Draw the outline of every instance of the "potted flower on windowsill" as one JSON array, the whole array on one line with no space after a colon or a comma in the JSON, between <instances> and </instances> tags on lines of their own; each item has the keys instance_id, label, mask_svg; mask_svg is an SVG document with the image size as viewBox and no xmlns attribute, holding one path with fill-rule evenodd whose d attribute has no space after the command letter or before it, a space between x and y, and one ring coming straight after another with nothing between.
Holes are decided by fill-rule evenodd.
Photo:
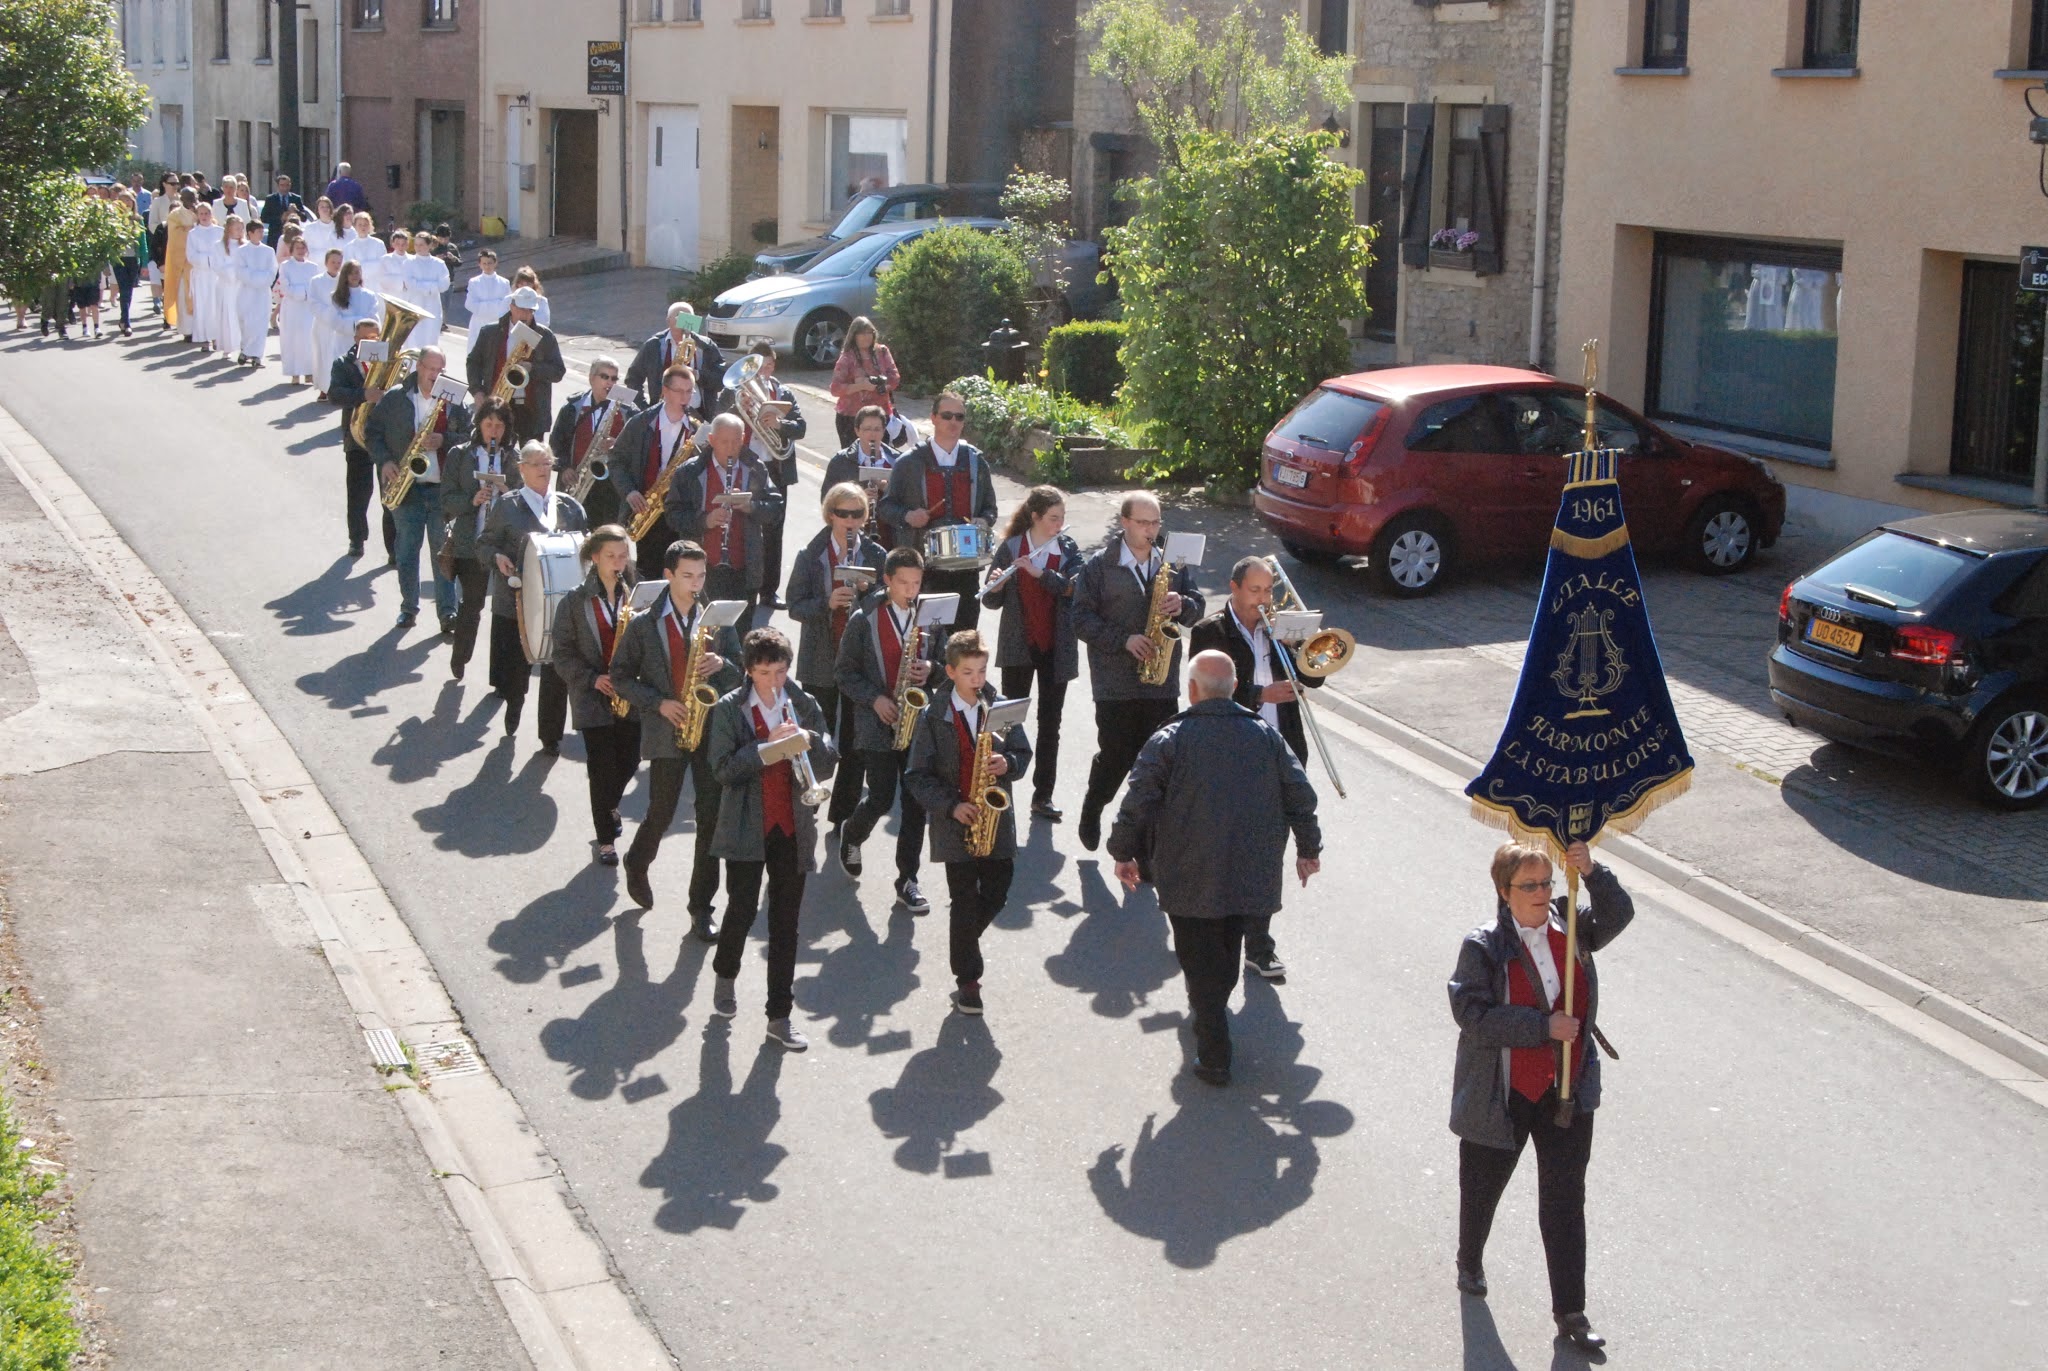
<instances>
[{"instance_id":1,"label":"potted flower on windowsill","mask_svg":"<svg viewBox=\"0 0 2048 1371\"><path fill-rule=\"evenodd\" d=\"M1444 228L1433 235L1429 242L1429 263L1430 267L1476 272L1475 250L1480 237L1475 231Z\"/></svg>"}]
</instances>

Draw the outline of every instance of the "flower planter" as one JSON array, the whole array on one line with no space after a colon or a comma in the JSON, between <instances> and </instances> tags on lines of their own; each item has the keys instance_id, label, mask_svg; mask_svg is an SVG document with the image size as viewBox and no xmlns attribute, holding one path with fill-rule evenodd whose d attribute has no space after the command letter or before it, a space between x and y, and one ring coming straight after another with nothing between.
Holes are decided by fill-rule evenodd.
<instances>
[{"instance_id":1,"label":"flower planter","mask_svg":"<svg viewBox=\"0 0 2048 1371\"><path fill-rule=\"evenodd\" d=\"M1157 458L1158 450L1100 447L1071 449L1067 454L1070 473L1070 483L1074 488L1123 485L1126 481L1126 472L1138 463Z\"/></svg>"},{"instance_id":2,"label":"flower planter","mask_svg":"<svg viewBox=\"0 0 2048 1371\"><path fill-rule=\"evenodd\" d=\"M1429 252L1429 264L1432 269L1460 270L1470 272L1476 272L1476 254L1472 251L1460 251L1436 248L1431 248Z\"/></svg>"}]
</instances>

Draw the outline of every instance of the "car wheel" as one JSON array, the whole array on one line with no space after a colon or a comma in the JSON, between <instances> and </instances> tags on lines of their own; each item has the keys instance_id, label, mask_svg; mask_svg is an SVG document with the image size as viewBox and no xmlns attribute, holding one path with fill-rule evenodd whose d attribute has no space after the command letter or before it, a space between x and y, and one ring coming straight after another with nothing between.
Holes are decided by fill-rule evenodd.
<instances>
[{"instance_id":1,"label":"car wheel","mask_svg":"<svg viewBox=\"0 0 2048 1371\"><path fill-rule=\"evenodd\" d=\"M1704 502L1688 526L1684 546L1693 568L1705 575L1726 575L1741 569L1749 563L1757 548L1757 519L1755 509L1745 501L1732 496L1716 496Z\"/></svg>"},{"instance_id":2,"label":"car wheel","mask_svg":"<svg viewBox=\"0 0 2048 1371\"><path fill-rule=\"evenodd\" d=\"M1282 540L1281 545L1288 555L1298 562L1310 566L1332 565L1340 559L1341 553L1306 547L1293 542Z\"/></svg>"},{"instance_id":3,"label":"car wheel","mask_svg":"<svg viewBox=\"0 0 2048 1371\"><path fill-rule=\"evenodd\" d=\"M815 368L829 368L833 366L843 347L850 318L839 310L819 310L803 320L797 332L795 350L802 359Z\"/></svg>"},{"instance_id":4,"label":"car wheel","mask_svg":"<svg viewBox=\"0 0 2048 1371\"><path fill-rule=\"evenodd\" d=\"M1971 781L1980 798L1996 809L2011 810L2030 809L2048 799L2048 704L2038 700L2003 701L1986 714L1973 733L1968 753Z\"/></svg>"},{"instance_id":5,"label":"car wheel","mask_svg":"<svg viewBox=\"0 0 2048 1371\"><path fill-rule=\"evenodd\" d=\"M1410 597L1425 595L1437 589L1449 567L1448 539L1441 522L1429 515L1411 514L1394 519L1382 532L1372 548L1371 564L1383 587L1395 596Z\"/></svg>"}]
</instances>

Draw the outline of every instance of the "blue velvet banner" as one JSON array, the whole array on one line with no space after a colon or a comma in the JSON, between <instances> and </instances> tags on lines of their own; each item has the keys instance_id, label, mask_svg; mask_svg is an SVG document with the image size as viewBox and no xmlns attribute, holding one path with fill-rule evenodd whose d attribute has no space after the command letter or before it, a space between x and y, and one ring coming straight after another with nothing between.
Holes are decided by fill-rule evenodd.
<instances>
[{"instance_id":1,"label":"blue velvet banner","mask_svg":"<svg viewBox=\"0 0 2048 1371\"><path fill-rule=\"evenodd\" d=\"M1685 791L1693 765L1670 699L1629 539L1616 474L1618 452L1598 450L1575 453L1554 526L1543 585L1518 686L1493 757L1466 790L1476 816L1528 840L1547 842L1556 851L1609 829L1626 832L1661 803Z\"/></svg>"}]
</instances>

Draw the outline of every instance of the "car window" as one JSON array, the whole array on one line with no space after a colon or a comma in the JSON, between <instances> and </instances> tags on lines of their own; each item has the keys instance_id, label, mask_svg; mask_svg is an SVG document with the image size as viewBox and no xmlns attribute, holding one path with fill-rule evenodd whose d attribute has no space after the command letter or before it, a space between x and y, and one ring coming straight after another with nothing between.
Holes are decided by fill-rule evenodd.
<instances>
[{"instance_id":1,"label":"car window","mask_svg":"<svg viewBox=\"0 0 2048 1371\"><path fill-rule=\"evenodd\" d=\"M1406 445L1410 451L1515 454L1522 450L1512 433L1493 394L1482 394L1458 397L1436 403L1424 411L1411 431Z\"/></svg>"},{"instance_id":2,"label":"car window","mask_svg":"<svg viewBox=\"0 0 2048 1371\"><path fill-rule=\"evenodd\" d=\"M1585 404L1583 394L1577 392L1543 391L1502 396L1523 452L1535 455L1564 455L1583 447ZM1644 434L1630 419L1603 407L1596 412L1596 429L1601 446L1632 454L1645 451Z\"/></svg>"},{"instance_id":3,"label":"car window","mask_svg":"<svg viewBox=\"0 0 2048 1371\"><path fill-rule=\"evenodd\" d=\"M1855 589L1880 598L1879 603L1902 610L1915 610L1935 597L1979 558L1960 551L1882 529L1838 553L1805 579L1846 594Z\"/></svg>"},{"instance_id":4,"label":"car window","mask_svg":"<svg viewBox=\"0 0 2048 1371\"><path fill-rule=\"evenodd\" d=\"M1318 388L1303 399L1275 428L1274 435L1289 441L1334 452L1345 452L1386 407L1381 402L1325 388Z\"/></svg>"},{"instance_id":5,"label":"car window","mask_svg":"<svg viewBox=\"0 0 2048 1371\"><path fill-rule=\"evenodd\" d=\"M900 223L927 216L920 212L925 202L914 199L902 199L888 203L877 218L876 223Z\"/></svg>"},{"instance_id":6,"label":"car window","mask_svg":"<svg viewBox=\"0 0 2048 1371\"><path fill-rule=\"evenodd\" d=\"M894 239L887 236L864 235L844 240L828 248L807 264L798 274L809 277L841 277L858 273L869 266Z\"/></svg>"},{"instance_id":7,"label":"car window","mask_svg":"<svg viewBox=\"0 0 2048 1371\"><path fill-rule=\"evenodd\" d=\"M2048 555L2037 560L2031 571L2023 574L1994 604L1997 611L2015 618L2032 619L2048 619Z\"/></svg>"},{"instance_id":8,"label":"car window","mask_svg":"<svg viewBox=\"0 0 2048 1371\"><path fill-rule=\"evenodd\" d=\"M885 196L869 194L860 197L851 203L826 236L835 240L843 239L872 225L881 211Z\"/></svg>"}]
</instances>

